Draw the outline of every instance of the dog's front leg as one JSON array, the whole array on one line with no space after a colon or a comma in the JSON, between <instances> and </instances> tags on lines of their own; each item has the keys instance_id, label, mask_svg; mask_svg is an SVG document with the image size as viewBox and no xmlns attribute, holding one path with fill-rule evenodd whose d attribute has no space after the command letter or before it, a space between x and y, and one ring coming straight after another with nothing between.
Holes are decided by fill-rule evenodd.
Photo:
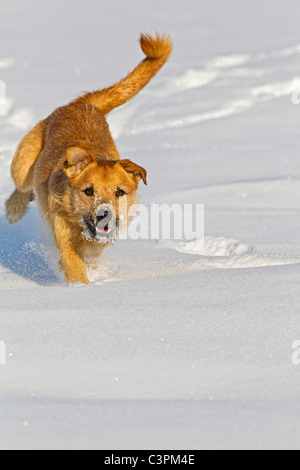
<instances>
[{"instance_id":1,"label":"dog's front leg","mask_svg":"<svg viewBox=\"0 0 300 470\"><path fill-rule=\"evenodd\" d=\"M64 271L66 278L69 283L78 283L89 284L86 267L79 253L78 245L80 244L80 233L73 230L63 217L56 215L53 220L55 239L60 252L61 260L61 265Z\"/></svg>"}]
</instances>

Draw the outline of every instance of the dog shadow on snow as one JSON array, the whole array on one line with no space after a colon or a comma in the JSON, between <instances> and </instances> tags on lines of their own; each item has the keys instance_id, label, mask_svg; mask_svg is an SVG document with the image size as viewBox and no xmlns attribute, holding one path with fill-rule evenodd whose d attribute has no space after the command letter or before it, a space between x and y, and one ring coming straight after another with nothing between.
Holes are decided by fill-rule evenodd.
<instances>
[{"instance_id":1,"label":"dog shadow on snow","mask_svg":"<svg viewBox=\"0 0 300 470\"><path fill-rule=\"evenodd\" d=\"M52 256L47 251L47 242L41 226L40 217L36 208L33 207L22 221L17 226L9 226L4 215L0 216L0 264L19 276L32 281L41 286L47 286L54 285L59 283L58 278L54 273L48 263Z\"/></svg>"}]
</instances>

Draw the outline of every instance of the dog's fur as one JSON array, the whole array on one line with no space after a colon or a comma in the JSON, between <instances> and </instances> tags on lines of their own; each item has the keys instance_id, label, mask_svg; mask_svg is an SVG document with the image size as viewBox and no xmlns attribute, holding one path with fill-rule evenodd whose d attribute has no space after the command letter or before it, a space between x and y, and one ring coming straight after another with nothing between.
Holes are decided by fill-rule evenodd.
<instances>
[{"instance_id":1,"label":"dog's fur","mask_svg":"<svg viewBox=\"0 0 300 470\"><path fill-rule=\"evenodd\" d=\"M146 184L147 171L129 160L120 160L120 156L111 135L105 117L113 109L122 105L135 96L151 79L167 61L172 51L172 43L170 37L157 34L157 36L141 35L140 44L146 58L124 79L109 88L86 94L68 105L57 109L51 116L41 122L22 140L13 159L11 170L16 189L6 204L8 223L15 224L25 215L30 201L36 197L43 217L47 220L54 232L56 243L61 255L61 264L68 282L77 283L89 283L85 261L87 255L97 258L101 253L105 245L94 241L89 242L83 237L84 221L88 218L93 221L96 216L96 201L113 205L119 219L119 199L123 192L127 195L129 206L136 202L136 194L139 181L143 180Z\"/></svg>"}]
</instances>

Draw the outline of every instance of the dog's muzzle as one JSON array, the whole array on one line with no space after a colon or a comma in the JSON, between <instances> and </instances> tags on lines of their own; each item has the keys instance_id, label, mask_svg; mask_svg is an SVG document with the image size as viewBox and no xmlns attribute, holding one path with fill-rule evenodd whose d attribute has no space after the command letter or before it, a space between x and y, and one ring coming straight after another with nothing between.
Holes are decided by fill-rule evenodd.
<instances>
[{"instance_id":1,"label":"dog's muzzle","mask_svg":"<svg viewBox=\"0 0 300 470\"><path fill-rule=\"evenodd\" d=\"M84 218L84 224L86 229L83 235L88 239L92 238L96 241L100 242L108 243L116 239L116 235L118 224L118 220L115 213L107 206L100 206L97 211L95 218L90 215Z\"/></svg>"}]
</instances>

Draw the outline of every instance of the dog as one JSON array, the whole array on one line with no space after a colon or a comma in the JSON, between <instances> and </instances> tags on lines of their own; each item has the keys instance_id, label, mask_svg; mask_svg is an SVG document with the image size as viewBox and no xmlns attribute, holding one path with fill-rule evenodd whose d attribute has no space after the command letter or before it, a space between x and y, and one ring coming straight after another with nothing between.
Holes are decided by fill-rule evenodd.
<instances>
[{"instance_id":1,"label":"dog","mask_svg":"<svg viewBox=\"0 0 300 470\"><path fill-rule=\"evenodd\" d=\"M89 283L87 259L98 259L105 247L120 230L120 220L126 220L130 207L137 202L137 191L140 180L147 184L147 173L145 169L128 159L121 159L112 137L105 117L109 112L130 100L153 78L170 57L173 46L170 36L158 34L153 36L142 34L140 38L140 46L146 57L127 77L111 87L83 95L66 106L58 108L47 118L36 125L33 130L26 135L18 147L11 166L11 173L16 189L6 203L7 222L14 225L23 218L27 211L30 202L36 198L42 216L53 231L56 244L60 254L60 263L68 283ZM120 209L121 198L126 198L126 209Z\"/></svg>"}]
</instances>

